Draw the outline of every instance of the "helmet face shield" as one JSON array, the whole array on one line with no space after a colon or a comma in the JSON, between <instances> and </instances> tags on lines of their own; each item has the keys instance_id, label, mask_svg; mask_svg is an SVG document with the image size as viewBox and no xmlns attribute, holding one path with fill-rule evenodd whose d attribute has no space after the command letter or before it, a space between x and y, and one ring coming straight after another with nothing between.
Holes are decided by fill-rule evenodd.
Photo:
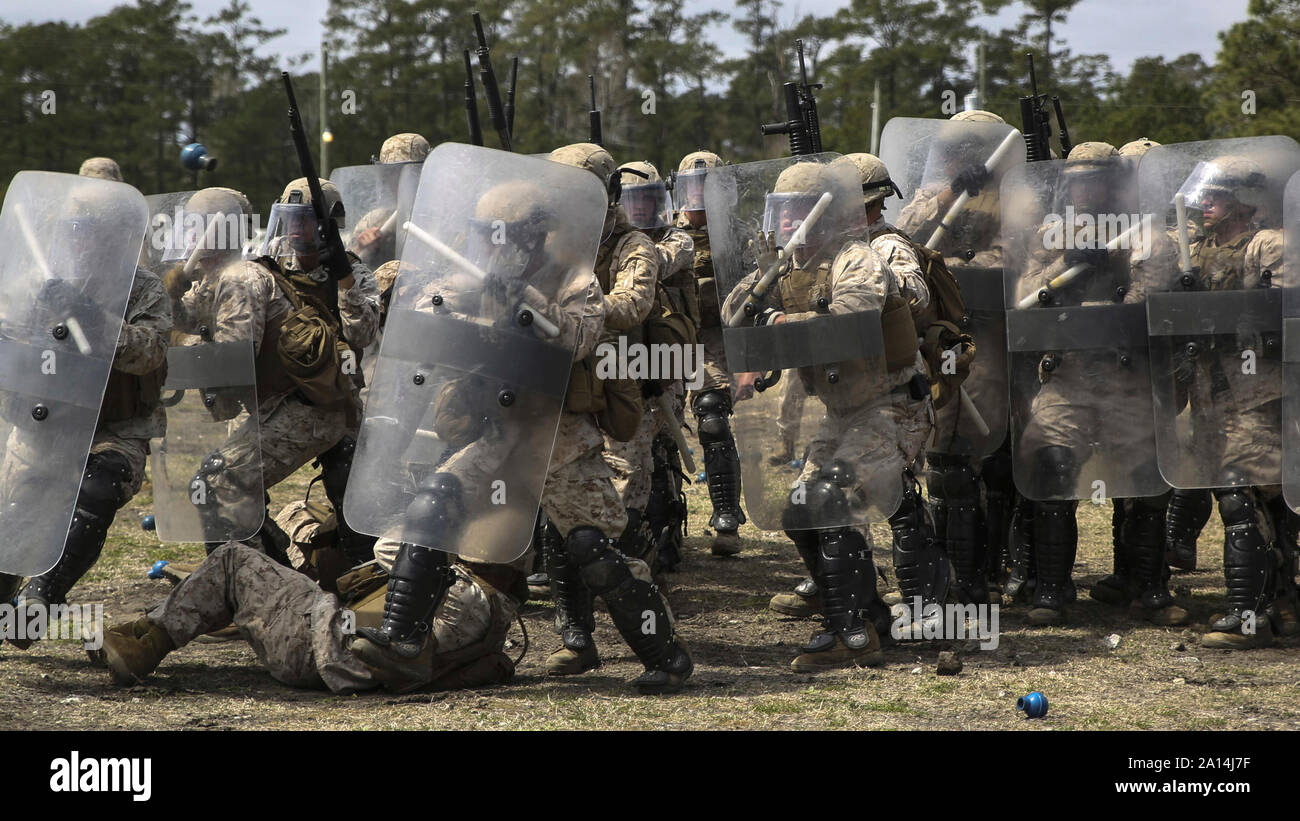
<instances>
[{"instance_id":1,"label":"helmet face shield","mask_svg":"<svg viewBox=\"0 0 1300 821\"><path fill-rule=\"evenodd\" d=\"M697 168L692 170L679 172L676 178L673 191L674 205L677 211L704 211L704 187L707 169L703 168Z\"/></svg>"},{"instance_id":2,"label":"helmet face shield","mask_svg":"<svg viewBox=\"0 0 1300 821\"><path fill-rule=\"evenodd\" d=\"M642 184L623 186L621 202L632 224L640 229L658 229L672 224L672 204L666 184L661 181Z\"/></svg>"},{"instance_id":3,"label":"helmet face shield","mask_svg":"<svg viewBox=\"0 0 1300 821\"><path fill-rule=\"evenodd\" d=\"M545 242L545 232L533 221L507 222L501 219L491 220L474 218L470 220L466 241L465 257L486 273L507 278L519 278L528 273L534 261L539 259Z\"/></svg>"},{"instance_id":4,"label":"helmet face shield","mask_svg":"<svg viewBox=\"0 0 1300 821\"><path fill-rule=\"evenodd\" d=\"M293 255L309 255L319 253L319 243L316 217L311 205L303 203L277 203L272 206L265 239L260 254L277 258Z\"/></svg>"},{"instance_id":5,"label":"helmet face shield","mask_svg":"<svg viewBox=\"0 0 1300 821\"><path fill-rule=\"evenodd\" d=\"M1239 200L1236 190L1238 186L1245 187L1251 185L1251 179L1230 181L1214 161L1199 161L1176 193L1182 195L1186 207L1196 210L1202 210L1216 200ZM1263 179L1255 181L1256 187L1263 188Z\"/></svg>"},{"instance_id":6,"label":"helmet face shield","mask_svg":"<svg viewBox=\"0 0 1300 821\"><path fill-rule=\"evenodd\" d=\"M806 218L820 197L814 193L794 192L792 193L770 193L766 195L762 229L764 233L774 234L776 243L783 247L787 245L795 232Z\"/></svg>"}]
</instances>

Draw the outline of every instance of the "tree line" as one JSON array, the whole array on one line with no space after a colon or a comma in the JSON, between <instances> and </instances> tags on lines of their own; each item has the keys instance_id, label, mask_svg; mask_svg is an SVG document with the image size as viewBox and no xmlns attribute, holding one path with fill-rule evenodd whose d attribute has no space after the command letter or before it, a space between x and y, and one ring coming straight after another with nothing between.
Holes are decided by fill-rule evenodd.
<instances>
[{"instance_id":1,"label":"tree line","mask_svg":"<svg viewBox=\"0 0 1300 821\"><path fill-rule=\"evenodd\" d=\"M979 27L971 18L1003 9L1011 0L853 0L830 16L789 17L778 0L738 0L731 14L667 0L330 0L325 23L331 167L367 163L390 133L415 130L436 143L467 140L463 51L475 47L472 11L481 12L503 90L512 56L519 58L514 138L516 151L536 153L588 138L588 75L593 76L607 144L618 161L649 160L666 173L686 152L708 147L733 163L777 156L786 151L785 137L762 137L758 124L785 119L780 85L798 77L793 42L803 39L811 81L825 84L819 96L824 147L844 153L869 149L874 88L880 84L880 125L897 116L944 117L979 90L983 106L1019 126L1019 96L1029 93L1025 53L1035 53L1040 90L1061 96L1074 142L1102 139L1117 145L1142 136L1165 142L1272 133L1300 137L1300 0L1251 0L1247 19L1224 31L1212 66L1195 54L1138 58L1127 73L1117 72L1106 55L1073 53L1065 44L1072 9L1084 0L1028 0L1017 23L995 31ZM136 0L82 23L0 24L0 182L22 169L74 171L88 155L116 158L127 180L148 194L219 184L243 190L262 210L299 171L286 123L280 70L291 71L308 130L317 129L320 73L301 70L322 44L296 41L260 22L247 0L232 0L218 13L200 19L183 0ZM180 166L179 148L197 139L221 160L214 171L192 172ZM744 40L743 54L724 55L710 37L717 25L730 25ZM487 146L497 141L478 85L478 107Z\"/></svg>"}]
</instances>

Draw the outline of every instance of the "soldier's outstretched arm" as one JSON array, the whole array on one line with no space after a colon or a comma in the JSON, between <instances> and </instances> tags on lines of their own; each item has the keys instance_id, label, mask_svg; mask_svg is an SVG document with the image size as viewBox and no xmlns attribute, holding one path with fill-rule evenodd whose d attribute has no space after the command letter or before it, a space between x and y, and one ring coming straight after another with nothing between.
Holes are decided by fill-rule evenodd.
<instances>
[{"instance_id":1,"label":"soldier's outstretched arm","mask_svg":"<svg viewBox=\"0 0 1300 821\"><path fill-rule=\"evenodd\" d=\"M655 245L646 235L637 233L631 236L623 245L620 256L611 267L611 289L605 296L605 324L609 329L619 331L631 329L644 322L649 316L656 290L660 267L659 255Z\"/></svg>"},{"instance_id":2,"label":"soldier's outstretched arm","mask_svg":"<svg viewBox=\"0 0 1300 821\"><path fill-rule=\"evenodd\" d=\"M169 334L172 328L171 301L158 277L142 269L137 272L128 306L128 316L120 331L113 367L123 372L138 375L149 373L162 366L166 358Z\"/></svg>"},{"instance_id":3,"label":"soldier's outstretched arm","mask_svg":"<svg viewBox=\"0 0 1300 821\"><path fill-rule=\"evenodd\" d=\"M353 284L349 289L339 291L339 307L343 338L354 347L360 349L369 346L374 340L378 332L380 309L380 293L372 271L360 260L352 259Z\"/></svg>"},{"instance_id":4,"label":"soldier's outstretched arm","mask_svg":"<svg viewBox=\"0 0 1300 821\"><path fill-rule=\"evenodd\" d=\"M600 339L605 323L605 303L598 283L593 276L585 289L577 289L571 294L562 294L560 304L548 304L545 309L546 316L561 330L560 345L574 344L575 352L574 362L579 361L593 352Z\"/></svg>"},{"instance_id":5,"label":"soldier's outstretched arm","mask_svg":"<svg viewBox=\"0 0 1300 821\"><path fill-rule=\"evenodd\" d=\"M655 244L661 259L660 280L667 279L681 271L692 269L694 262L694 242L687 232L674 228L670 228L662 241Z\"/></svg>"},{"instance_id":6,"label":"soldier's outstretched arm","mask_svg":"<svg viewBox=\"0 0 1300 821\"><path fill-rule=\"evenodd\" d=\"M914 315L928 307L930 299L929 290L917 255L910 244L897 235L887 234L879 237L872 243L872 247L893 272L903 297L908 300Z\"/></svg>"}]
</instances>

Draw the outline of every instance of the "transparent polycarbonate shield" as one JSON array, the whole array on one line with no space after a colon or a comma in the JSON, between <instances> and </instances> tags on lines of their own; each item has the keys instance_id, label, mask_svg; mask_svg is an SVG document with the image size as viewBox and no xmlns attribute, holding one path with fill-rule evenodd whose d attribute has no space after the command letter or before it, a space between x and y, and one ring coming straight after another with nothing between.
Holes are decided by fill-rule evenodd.
<instances>
[{"instance_id":1,"label":"transparent polycarbonate shield","mask_svg":"<svg viewBox=\"0 0 1300 821\"><path fill-rule=\"evenodd\" d=\"M1284 236L1284 268L1286 275L1281 285L1283 293L1282 339L1284 370L1283 435L1282 460L1284 498L1293 510L1300 511L1300 290L1297 286L1296 272L1300 270L1300 228L1300 172L1291 176L1284 193L1283 214Z\"/></svg>"},{"instance_id":2,"label":"transparent polycarbonate shield","mask_svg":"<svg viewBox=\"0 0 1300 821\"><path fill-rule=\"evenodd\" d=\"M607 208L606 195L595 176L586 170L491 149L447 143L438 146L426 160L376 366L344 504L348 521L357 531L492 562L507 562L521 555L530 541L578 342L574 331L595 285L593 266Z\"/></svg>"},{"instance_id":3,"label":"transparent polycarbonate shield","mask_svg":"<svg viewBox=\"0 0 1300 821\"><path fill-rule=\"evenodd\" d=\"M149 214L149 224L142 250L140 265L160 275L173 264L185 262L182 258L186 235L184 207L195 191L183 191L145 196Z\"/></svg>"},{"instance_id":4,"label":"transparent polycarbonate shield","mask_svg":"<svg viewBox=\"0 0 1300 821\"><path fill-rule=\"evenodd\" d=\"M1181 488L1210 488L1247 485L1277 485L1283 482L1283 399L1286 386L1283 344L1284 276L1282 219L1284 186L1300 166L1300 145L1286 137L1260 137L1163 145L1144 154L1139 169L1140 207L1156 215L1162 231L1145 273L1159 467L1169 484Z\"/></svg>"},{"instance_id":5,"label":"transparent polycarbonate shield","mask_svg":"<svg viewBox=\"0 0 1300 821\"><path fill-rule=\"evenodd\" d=\"M1011 434L1014 480L1021 493L1032 500L1103 499L1152 496L1168 489L1157 469L1145 309L1134 271L1146 259L1154 234L1153 219L1138 212L1133 164L1115 155L1086 162L1052 160L1022 165L1008 173L1000 190L1006 258L1005 271L1011 406Z\"/></svg>"},{"instance_id":6,"label":"transparent polycarbonate shield","mask_svg":"<svg viewBox=\"0 0 1300 821\"><path fill-rule=\"evenodd\" d=\"M753 392L738 394L733 407L733 425L742 468L742 487L750 520L762 530L811 529L858 525L892 515L901 499L901 478L863 455L887 442L896 442L898 433L893 415L885 409L889 396L880 311L885 299L880 278L868 275L879 263L863 238L865 220L856 166L831 154L718 167L708 171L704 199L723 323L726 357L736 385L744 374L759 375ZM769 464L769 458L783 446L776 427L783 390L773 388L783 379L800 379L809 394L799 427L815 440L802 476L797 477ZM782 244L780 259L770 262L759 247L771 239ZM785 321L774 324L775 311L783 312ZM759 237L766 223L773 236Z\"/></svg>"},{"instance_id":7,"label":"transparent polycarbonate shield","mask_svg":"<svg viewBox=\"0 0 1300 821\"><path fill-rule=\"evenodd\" d=\"M168 349L163 399L167 422L165 438L153 443L150 460L157 533L161 541L219 543L253 537L261 526L265 515L253 342L249 339L216 342L190 337Z\"/></svg>"},{"instance_id":8,"label":"transparent polycarbonate shield","mask_svg":"<svg viewBox=\"0 0 1300 821\"><path fill-rule=\"evenodd\" d=\"M887 216L918 242L941 252L960 286L967 311L962 326L976 341L976 357L963 387L977 412L972 414L965 402L954 402L936 411L936 430L927 449L936 452L983 457L995 451L1005 441L1008 425L1008 385L1001 229L1000 184L1007 173L1025 163L1025 145L1019 131L1007 124L920 118L893 118L886 124L881 137L880 155L901 195L901 202L886 199Z\"/></svg>"},{"instance_id":9,"label":"transparent polycarbonate shield","mask_svg":"<svg viewBox=\"0 0 1300 821\"><path fill-rule=\"evenodd\" d=\"M348 250L358 255L372 270L389 261L400 258L405 236L400 227L409 219L420 178L423 162L407 162L351 166L335 169L329 178L340 190L346 216L342 238Z\"/></svg>"},{"instance_id":10,"label":"transparent polycarbonate shield","mask_svg":"<svg viewBox=\"0 0 1300 821\"><path fill-rule=\"evenodd\" d=\"M21 171L10 182L0 214L0 276L4 297L0 302L0 494L0 530L8 535L0 544L0 572L37 576L54 565L61 556L96 427L148 221L148 209L142 194L127 184L67 174Z\"/></svg>"}]
</instances>

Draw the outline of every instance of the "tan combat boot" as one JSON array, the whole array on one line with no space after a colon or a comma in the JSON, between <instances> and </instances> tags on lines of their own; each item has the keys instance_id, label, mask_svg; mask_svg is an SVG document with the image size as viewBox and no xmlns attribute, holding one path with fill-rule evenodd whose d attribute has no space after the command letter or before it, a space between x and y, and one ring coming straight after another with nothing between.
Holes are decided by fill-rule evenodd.
<instances>
[{"instance_id":1,"label":"tan combat boot","mask_svg":"<svg viewBox=\"0 0 1300 821\"><path fill-rule=\"evenodd\" d=\"M597 650L593 642L589 642L583 649L573 649L567 646L563 646L548 657L545 662L545 676L563 676L578 675L601 666L601 661Z\"/></svg>"},{"instance_id":2,"label":"tan combat boot","mask_svg":"<svg viewBox=\"0 0 1300 821\"><path fill-rule=\"evenodd\" d=\"M119 625L104 632L103 646L98 652L97 660L101 660L108 669L114 682L123 686L130 686L141 682L154 672L165 656L177 647L166 631L150 622L147 617L143 616L135 621Z\"/></svg>"},{"instance_id":3,"label":"tan combat boot","mask_svg":"<svg viewBox=\"0 0 1300 821\"><path fill-rule=\"evenodd\" d=\"M866 623L859 637L850 636L850 642L856 646L851 646L837 632L824 632L817 634L791 663L791 668L794 672L809 673L849 667L864 667L877 666L884 663L884 656L878 635L872 624Z\"/></svg>"},{"instance_id":4,"label":"tan combat boot","mask_svg":"<svg viewBox=\"0 0 1300 821\"><path fill-rule=\"evenodd\" d=\"M1254 634L1244 634L1240 627L1233 629L1224 629L1218 618L1211 626L1211 630L1202 637L1201 645L1207 648L1232 650L1237 649L1250 649L1269 646L1273 641L1273 632L1268 617L1262 614L1257 617Z\"/></svg>"},{"instance_id":5,"label":"tan combat boot","mask_svg":"<svg viewBox=\"0 0 1300 821\"><path fill-rule=\"evenodd\" d=\"M780 614L797 617L808 617L822 613L823 603L821 593L813 579L805 578L789 593L778 594L772 597L769 603L769 609Z\"/></svg>"}]
</instances>

